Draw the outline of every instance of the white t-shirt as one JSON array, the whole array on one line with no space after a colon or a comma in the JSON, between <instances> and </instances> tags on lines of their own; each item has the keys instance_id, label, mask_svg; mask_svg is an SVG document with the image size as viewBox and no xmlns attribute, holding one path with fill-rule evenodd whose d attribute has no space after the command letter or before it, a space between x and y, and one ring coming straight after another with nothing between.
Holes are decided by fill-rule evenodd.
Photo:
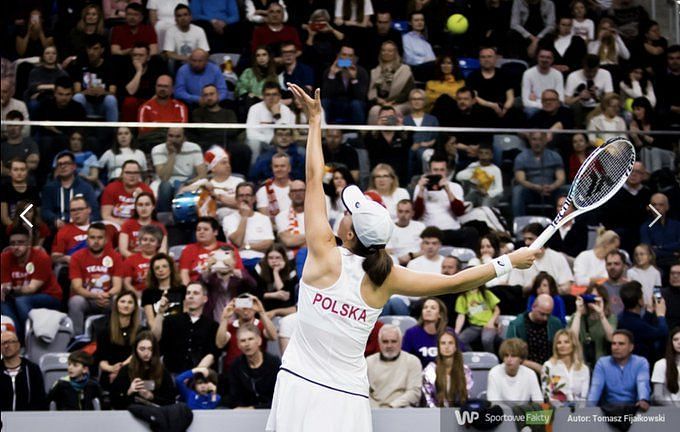
<instances>
[{"instance_id":1,"label":"white t-shirt","mask_svg":"<svg viewBox=\"0 0 680 432\"><path fill-rule=\"evenodd\" d=\"M199 48L209 52L210 49L205 32L202 28L191 23L189 30L185 32L181 31L176 25L170 28L166 31L162 47L162 51L166 51L173 52L179 55L189 56L193 50Z\"/></svg>"},{"instance_id":2,"label":"white t-shirt","mask_svg":"<svg viewBox=\"0 0 680 432\"><path fill-rule=\"evenodd\" d=\"M297 222L297 229L300 234L305 234L304 213L305 212L297 213L292 212L292 209L289 209L285 212L281 212L275 217L275 221L277 232L280 233L292 229L294 224L293 217Z\"/></svg>"},{"instance_id":3,"label":"white t-shirt","mask_svg":"<svg viewBox=\"0 0 680 432\"><path fill-rule=\"evenodd\" d=\"M411 252L415 253L420 251L421 240L420 235L426 227L422 222L412 220L406 227L401 227L395 224L394 231L386 247L391 253L391 255L395 263L398 263L398 258Z\"/></svg>"},{"instance_id":4,"label":"white t-shirt","mask_svg":"<svg viewBox=\"0 0 680 432\"><path fill-rule=\"evenodd\" d=\"M481 166L479 162L472 162L468 167L461 171L456 175L456 179L460 181L470 181L475 184L479 182L475 179L473 177L477 169L484 171L489 176L493 179L492 183L487 191L489 197L492 198L501 195L503 192L503 186L502 173L499 167L493 164L486 166Z\"/></svg>"},{"instance_id":5,"label":"white t-shirt","mask_svg":"<svg viewBox=\"0 0 680 432\"><path fill-rule=\"evenodd\" d=\"M593 249L580 252L575 259L573 265L575 280L575 284L583 286L589 286L591 278L607 278L608 276L604 259L598 259Z\"/></svg>"},{"instance_id":6,"label":"white t-shirt","mask_svg":"<svg viewBox=\"0 0 680 432\"><path fill-rule=\"evenodd\" d=\"M107 150L101 157L98 162L99 168L107 170L107 177L110 181L120 177L123 163L129 160L136 160L140 165L143 172L147 171L147 160L144 152L138 149L132 150L130 147L120 148L120 153L115 155L111 149Z\"/></svg>"},{"instance_id":7,"label":"white t-shirt","mask_svg":"<svg viewBox=\"0 0 680 432\"><path fill-rule=\"evenodd\" d=\"M424 190L424 213L421 220L426 226L435 226L443 230L456 230L460 228L460 223L457 218L452 212L448 194L445 190L432 191ZM464 193L462 187L458 184L453 182L449 182L449 187L456 199L462 201L464 200ZM420 187L416 186L414 193L414 197L418 197L420 193Z\"/></svg>"},{"instance_id":8,"label":"white t-shirt","mask_svg":"<svg viewBox=\"0 0 680 432\"><path fill-rule=\"evenodd\" d=\"M580 22L575 19L573 20L572 31L572 35L576 35L582 37L585 41L589 41L594 39L594 22L587 18Z\"/></svg>"},{"instance_id":9,"label":"white t-shirt","mask_svg":"<svg viewBox=\"0 0 680 432\"><path fill-rule=\"evenodd\" d=\"M409 193L406 189L402 188L397 188L391 196L385 195L380 194L383 203L389 212L391 217L394 222L397 218L397 203L404 199L410 199Z\"/></svg>"},{"instance_id":10,"label":"white t-shirt","mask_svg":"<svg viewBox=\"0 0 680 432\"><path fill-rule=\"evenodd\" d=\"M559 100L564 102L564 81L562 73L552 68L547 74L543 74L539 71L537 65L528 69L523 73L521 93L522 93L522 102L524 107L538 108L542 108L541 99L541 95L544 90L555 90L558 94ZM536 96L535 100L529 99L532 93Z\"/></svg>"},{"instance_id":11,"label":"white t-shirt","mask_svg":"<svg viewBox=\"0 0 680 432\"><path fill-rule=\"evenodd\" d=\"M247 125L275 124L279 125L286 124L292 125L296 124L295 116L289 108L285 104L280 104L280 118L276 120L263 101L255 104L249 108L246 121ZM256 128L250 127L246 129L246 136L248 141L257 142L268 144L272 141L274 134L274 129L264 128Z\"/></svg>"},{"instance_id":12,"label":"white t-shirt","mask_svg":"<svg viewBox=\"0 0 680 432\"><path fill-rule=\"evenodd\" d=\"M543 402L543 397L536 373L532 370L525 366L520 365L517 374L513 377L508 376L505 370L505 364L501 364L494 366L488 373L487 400L493 402L502 402L506 401L521 402Z\"/></svg>"},{"instance_id":13,"label":"white t-shirt","mask_svg":"<svg viewBox=\"0 0 680 432\"><path fill-rule=\"evenodd\" d=\"M407 264L407 268L411 270L422 272L437 274L442 274L442 264L444 260L444 257L440 255L437 255L434 260L430 260L425 256L423 255L419 257L412 260Z\"/></svg>"},{"instance_id":14,"label":"white t-shirt","mask_svg":"<svg viewBox=\"0 0 680 432\"><path fill-rule=\"evenodd\" d=\"M649 266L646 270L641 268L635 267L630 268L627 272L628 279L639 282L642 286L643 296L646 303L651 303L651 298L653 294L653 288L656 286L661 286L661 276L659 270L653 266Z\"/></svg>"},{"instance_id":15,"label":"white t-shirt","mask_svg":"<svg viewBox=\"0 0 680 432\"><path fill-rule=\"evenodd\" d=\"M186 141L182 145L180 151L175 157L175 162L172 174L169 180L171 183L177 181L184 182L196 176L196 167L204 164L203 154L200 145ZM167 144L163 143L153 147L152 152L152 159L154 166L156 166L167 163L168 157Z\"/></svg>"},{"instance_id":16,"label":"white t-shirt","mask_svg":"<svg viewBox=\"0 0 680 432\"><path fill-rule=\"evenodd\" d=\"M289 195L290 186L281 187L273 183L272 187L277 200L280 213L287 213L290 207L291 203ZM266 187L262 185L256 193L256 209L266 208L269 206L269 202L267 194Z\"/></svg>"},{"instance_id":17,"label":"white t-shirt","mask_svg":"<svg viewBox=\"0 0 680 432\"><path fill-rule=\"evenodd\" d=\"M574 280L574 276L564 255L546 247L543 257L535 260L533 265L529 268L524 270L514 269L510 272L508 284L513 285L520 285L523 287L531 286L536 275L541 271L545 271L556 279L557 285L562 285Z\"/></svg>"},{"instance_id":18,"label":"white t-shirt","mask_svg":"<svg viewBox=\"0 0 680 432\"><path fill-rule=\"evenodd\" d=\"M658 383L663 384L666 382L666 369L667 365L665 359L659 359L654 365L652 374L651 378L651 382L654 384ZM672 394L668 392L668 388L665 388L664 395L668 397L673 402L676 407L680 407L680 391ZM676 366L678 369L679 376L680 374L680 366Z\"/></svg>"},{"instance_id":19,"label":"white t-shirt","mask_svg":"<svg viewBox=\"0 0 680 432\"><path fill-rule=\"evenodd\" d=\"M272 225L270 219L261 213L255 212L248 220L246 226L244 239L244 243L253 243L266 240L274 240L274 235ZM238 212L234 212L223 219L222 226L227 239L232 233L236 231L241 220L241 216ZM256 250L240 248L239 252L241 257L245 259L261 258L264 257L264 253Z\"/></svg>"},{"instance_id":20,"label":"white t-shirt","mask_svg":"<svg viewBox=\"0 0 680 432\"><path fill-rule=\"evenodd\" d=\"M147 5L147 10L156 10L158 20L170 22L174 24L174 11L177 5L181 4L188 5L188 0L148 0Z\"/></svg>"},{"instance_id":21,"label":"white t-shirt","mask_svg":"<svg viewBox=\"0 0 680 432\"><path fill-rule=\"evenodd\" d=\"M335 18L343 18L343 14L344 0L335 0ZM365 0L364 5L364 16L374 15L374 12L371 0ZM357 6L355 2L351 7L351 13L350 20L357 21Z\"/></svg>"},{"instance_id":22,"label":"white t-shirt","mask_svg":"<svg viewBox=\"0 0 680 432\"><path fill-rule=\"evenodd\" d=\"M597 92L598 98L601 98L603 94L613 92L613 84L610 72L600 67L593 80L593 85L597 87L598 91ZM569 73L565 86L564 93L569 96L574 96L578 87L582 84L586 86L588 81L582 69ZM598 102L594 99L589 99L589 100L579 102L585 107L595 107Z\"/></svg>"}]
</instances>

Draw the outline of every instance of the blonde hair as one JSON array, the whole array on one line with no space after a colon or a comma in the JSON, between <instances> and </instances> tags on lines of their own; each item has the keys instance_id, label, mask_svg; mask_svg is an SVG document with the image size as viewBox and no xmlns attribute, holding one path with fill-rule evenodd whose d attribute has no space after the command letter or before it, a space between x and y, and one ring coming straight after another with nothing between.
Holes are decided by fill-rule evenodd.
<instances>
[{"instance_id":1,"label":"blonde hair","mask_svg":"<svg viewBox=\"0 0 680 432\"><path fill-rule=\"evenodd\" d=\"M381 44L381 51L384 46L388 44L393 46L395 51L395 57L393 61L389 63L383 62L381 53L379 55L379 67L381 71L388 67L394 72L401 66L402 62L401 56L399 52L397 44L391 40L387 40Z\"/></svg>"},{"instance_id":2,"label":"blonde hair","mask_svg":"<svg viewBox=\"0 0 680 432\"><path fill-rule=\"evenodd\" d=\"M616 239L620 240L619 235L615 231L611 230L605 230L604 227L599 227L597 230L597 237L593 249L600 249L604 248L606 244L613 243Z\"/></svg>"},{"instance_id":3,"label":"blonde hair","mask_svg":"<svg viewBox=\"0 0 680 432\"><path fill-rule=\"evenodd\" d=\"M395 192L399 185L399 181L397 176L393 168L388 164L382 163L378 163L371 172L369 183L367 190L377 190L375 183L374 177L378 171L386 171L393 181L389 191L390 196Z\"/></svg>"},{"instance_id":4,"label":"blonde hair","mask_svg":"<svg viewBox=\"0 0 680 432\"><path fill-rule=\"evenodd\" d=\"M578 336L570 329L560 329L555 334L553 340L552 356L549 361L554 364L560 359L557 350L557 342L560 336L565 335L569 340L572 346L572 351L570 355L571 359L571 363L574 367L574 370L579 370L583 367L584 363L581 345Z\"/></svg>"}]
</instances>

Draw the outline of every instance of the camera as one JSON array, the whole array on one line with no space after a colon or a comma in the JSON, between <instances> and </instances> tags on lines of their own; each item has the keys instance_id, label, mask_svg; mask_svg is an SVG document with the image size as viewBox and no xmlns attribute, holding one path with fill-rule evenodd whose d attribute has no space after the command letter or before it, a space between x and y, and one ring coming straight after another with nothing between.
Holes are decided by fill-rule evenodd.
<instances>
[{"instance_id":1,"label":"camera","mask_svg":"<svg viewBox=\"0 0 680 432\"><path fill-rule=\"evenodd\" d=\"M591 303L595 303L596 296L592 294L583 294L581 296L585 304Z\"/></svg>"},{"instance_id":2,"label":"camera","mask_svg":"<svg viewBox=\"0 0 680 432\"><path fill-rule=\"evenodd\" d=\"M309 26L311 30L317 32L322 30L326 28L327 24L328 23L322 22L313 22L315 23L311 23L310 26Z\"/></svg>"},{"instance_id":3,"label":"camera","mask_svg":"<svg viewBox=\"0 0 680 432\"><path fill-rule=\"evenodd\" d=\"M241 295L235 299L235 307L238 308L252 308L253 306L253 300L250 296L246 295Z\"/></svg>"},{"instance_id":4,"label":"camera","mask_svg":"<svg viewBox=\"0 0 680 432\"><path fill-rule=\"evenodd\" d=\"M350 59L338 59L337 63L338 67L343 68L348 68L352 66L352 60Z\"/></svg>"},{"instance_id":5,"label":"camera","mask_svg":"<svg viewBox=\"0 0 680 432\"><path fill-rule=\"evenodd\" d=\"M662 299L661 287L659 286L654 286L653 289L653 296L654 298L657 302Z\"/></svg>"},{"instance_id":6,"label":"camera","mask_svg":"<svg viewBox=\"0 0 680 432\"><path fill-rule=\"evenodd\" d=\"M442 177L441 175L426 175L428 182L426 186L426 189L430 191L436 191L440 189L439 182L441 181Z\"/></svg>"}]
</instances>

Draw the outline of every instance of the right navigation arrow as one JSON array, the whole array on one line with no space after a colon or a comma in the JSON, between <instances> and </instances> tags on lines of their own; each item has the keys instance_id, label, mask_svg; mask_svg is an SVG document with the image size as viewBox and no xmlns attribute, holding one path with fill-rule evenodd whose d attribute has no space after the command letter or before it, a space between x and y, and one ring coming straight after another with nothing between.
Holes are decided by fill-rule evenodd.
<instances>
[{"instance_id":1,"label":"right navigation arrow","mask_svg":"<svg viewBox=\"0 0 680 432\"><path fill-rule=\"evenodd\" d=\"M647 226L649 227L653 226L661 217L662 216L651 203L647 206L652 210L653 213L657 215L656 218Z\"/></svg>"}]
</instances>

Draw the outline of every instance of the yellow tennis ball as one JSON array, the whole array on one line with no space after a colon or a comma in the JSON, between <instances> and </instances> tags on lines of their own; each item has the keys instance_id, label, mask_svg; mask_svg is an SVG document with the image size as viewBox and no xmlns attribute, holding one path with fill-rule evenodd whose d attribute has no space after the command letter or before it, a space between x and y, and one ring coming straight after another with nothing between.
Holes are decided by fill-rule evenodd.
<instances>
[{"instance_id":1,"label":"yellow tennis ball","mask_svg":"<svg viewBox=\"0 0 680 432\"><path fill-rule=\"evenodd\" d=\"M632 103L633 105L633 98L627 98L625 102L624 107L628 112L632 112L633 110Z\"/></svg>"},{"instance_id":2,"label":"yellow tennis ball","mask_svg":"<svg viewBox=\"0 0 680 432\"><path fill-rule=\"evenodd\" d=\"M453 14L448 18L447 23L447 28L451 33L456 34L462 34L466 32L468 28L468 20L464 15L460 14Z\"/></svg>"}]
</instances>

